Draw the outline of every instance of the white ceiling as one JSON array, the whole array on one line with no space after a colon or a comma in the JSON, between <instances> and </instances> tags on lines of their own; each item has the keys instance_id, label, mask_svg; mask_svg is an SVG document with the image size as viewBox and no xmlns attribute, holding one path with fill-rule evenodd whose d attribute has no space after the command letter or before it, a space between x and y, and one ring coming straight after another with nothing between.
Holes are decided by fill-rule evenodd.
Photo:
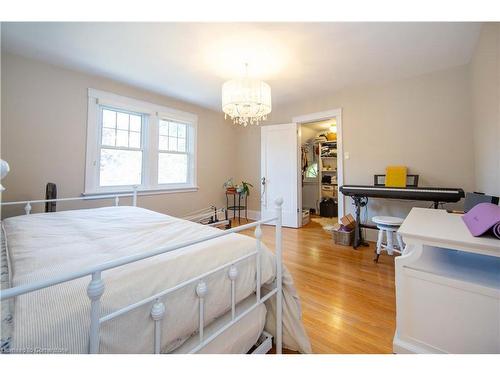
<instances>
[{"instance_id":1,"label":"white ceiling","mask_svg":"<svg viewBox=\"0 0 500 375\"><path fill-rule=\"evenodd\" d=\"M468 63L479 35L480 24L476 23L2 23L2 50L114 79L149 90L219 110L221 105L220 92L223 81L244 75L244 63L249 62L249 74L267 81L272 87L273 106L321 95L349 86L382 82L421 74Z\"/></svg>"}]
</instances>

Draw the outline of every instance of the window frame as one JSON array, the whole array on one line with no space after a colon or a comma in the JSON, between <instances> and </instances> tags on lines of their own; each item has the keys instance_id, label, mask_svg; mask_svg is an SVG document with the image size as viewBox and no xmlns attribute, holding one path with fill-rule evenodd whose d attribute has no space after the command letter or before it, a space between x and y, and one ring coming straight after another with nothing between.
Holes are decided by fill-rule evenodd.
<instances>
[{"instance_id":1,"label":"window frame","mask_svg":"<svg viewBox=\"0 0 500 375\"><path fill-rule=\"evenodd\" d=\"M170 154L186 154L188 158L188 169L187 178L188 182L194 178L193 174L195 167L195 143L194 141L196 137L195 128L191 124L184 121L180 121L171 117L166 114L162 113L158 113L158 130L156 133L156 140L157 144L156 149L156 155L155 159L158 164L159 160L159 156L161 153ZM159 146L159 141L160 137L159 132L159 125L161 121L169 121L185 125L186 127L186 136L185 138L186 142L185 147L186 151L184 152L168 150L161 150ZM166 187L171 189L175 189L184 184L174 183L170 183L158 184L158 174L155 181L156 183L156 188ZM158 166L156 166L155 170L158 170Z\"/></svg>"},{"instance_id":2,"label":"window frame","mask_svg":"<svg viewBox=\"0 0 500 375\"><path fill-rule=\"evenodd\" d=\"M133 190L134 185L105 186L99 186L100 172L100 154L102 147L107 148L107 146L102 146L102 108L105 108L142 116L141 138L142 160L141 184L136 185L138 192L170 192L197 191L197 127L198 117L194 114L130 98L99 90L88 88L88 97L87 140L84 190L83 195L129 192ZM158 184L159 126L160 119L186 124L186 150L189 143L188 162L188 178L186 183L166 184Z\"/></svg>"},{"instance_id":3,"label":"window frame","mask_svg":"<svg viewBox=\"0 0 500 375\"><path fill-rule=\"evenodd\" d=\"M98 128L98 140L97 138L98 145L96 165L96 186L104 191L111 189L112 191L128 189L134 185L123 185L101 186L100 181L101 152L103 149L114 150L135 151L139 151L142 153L141 162L141 183L135 185L139 189L144 188L145 158L146 145L145 138L145 131L147 128L147 115L139 112L127 110L122 108L113 107L108 105L99 104L98 113L99 111L99 118L97 126ZM141 139L139 148L119 146L102 145L103 119L103 110L110 110L119 113L125 113L129 115L139 115L141 118ZM117 133L115 133L115 145L117 141ZM115 127L119 126L116 122Z\"/></svg>"}]
</instances>

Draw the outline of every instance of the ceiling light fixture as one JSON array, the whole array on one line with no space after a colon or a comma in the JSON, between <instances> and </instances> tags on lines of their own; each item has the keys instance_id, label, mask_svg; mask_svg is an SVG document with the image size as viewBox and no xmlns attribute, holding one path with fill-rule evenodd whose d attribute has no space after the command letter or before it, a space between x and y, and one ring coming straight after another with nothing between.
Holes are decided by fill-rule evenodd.
<instances>
[{"instance_id":1,"label":"ceiling light fixture","mask_svg":"<svg viewBox=\"0 0 500 375\"><path fill-rule=\"evenodd\" d=\"M225 114L225 118L230 117L234 124L238 124L244 126L256 124L257 126L262 121L266 120L272 108L271 103L271 89L269 85L261 80L248 78L248 64L245 64L246 68L246 77L241 79L236 79L225 82L222 87L222 109Z\"/></svg>"}]
</instances>

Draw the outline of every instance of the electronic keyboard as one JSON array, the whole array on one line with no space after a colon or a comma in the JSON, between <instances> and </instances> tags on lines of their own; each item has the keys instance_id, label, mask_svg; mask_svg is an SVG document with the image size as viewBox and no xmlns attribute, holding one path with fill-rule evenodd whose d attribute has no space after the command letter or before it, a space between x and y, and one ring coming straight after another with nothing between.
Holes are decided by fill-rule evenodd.
<instances>
[{"instance_id":1,"label":"electronic keyboard","mask_svg":"<svg viewBox=\"0 0 500 375\"><path fill-rule=\"evenodd\" d=\"M356 209L356 226L353 247L356 248L361 245L367 246L368 245L363 238L362 227L372 228L372 226L362 224L360 216L361 208L367 205L368 198L380 198L408 200L429 201L434 202L434 208L438 208L440 203L447 203L458 202L461 198L465 197L464 191L459 188L445 188L423 187L396 187L374 186L352 185L344 185L339 188L341 193L352 198Z\"/></svg>"},{"instance_id":2,"label":"electronic keyboard","mask_svg":"<svg viewBox=\"0 0 500 375\"><path fill-rule=\"evenodd\" d=\"M453 202L457 202L466 195L463 190L459 188L445 188L423 187L406 187L406 188L378 186L345 185L340 187L340 191L346 196L397 199L428 201L435 202L435 204L442 202L448 203Z\"/></svg>"}]
</instances>

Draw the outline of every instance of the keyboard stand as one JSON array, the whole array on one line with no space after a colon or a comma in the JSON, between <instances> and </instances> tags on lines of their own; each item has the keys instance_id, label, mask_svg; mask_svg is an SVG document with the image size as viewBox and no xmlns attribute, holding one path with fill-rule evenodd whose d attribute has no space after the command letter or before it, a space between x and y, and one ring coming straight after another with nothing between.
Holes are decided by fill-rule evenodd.
<instances>
[{"instance_id":1,"label":"keyboard stand","mask_svg":"<svg viewBox=\"0 0 500 375\"><path fill-rule=\"evenodd\" d=\"M369 246L369 244L364 240L362 231L361 216L361 208L367 205L367 198L357 196L353 196L352 198L354 202L355 208L356 220L354 238L353 248L356 249L360 246Z\"/></svg>"},{"instance_id":2,"label":"keyboard stand","mask_svg":"<svg viewBox=\"0 0 500 375\"><path fill-rule=\"evenodd\" d=\"M362 229L364 228L373 229L377 229L376 226L361 224L361 208L367 205L367 198L360 196L352 196L353 202L355 206L355 212L356 220L354 238L353 248L356 249L360 246L369 246L368 242L364 241ZM433 201L433 208L438 210L440 201Z\"/></svg>"}]
</instances>

